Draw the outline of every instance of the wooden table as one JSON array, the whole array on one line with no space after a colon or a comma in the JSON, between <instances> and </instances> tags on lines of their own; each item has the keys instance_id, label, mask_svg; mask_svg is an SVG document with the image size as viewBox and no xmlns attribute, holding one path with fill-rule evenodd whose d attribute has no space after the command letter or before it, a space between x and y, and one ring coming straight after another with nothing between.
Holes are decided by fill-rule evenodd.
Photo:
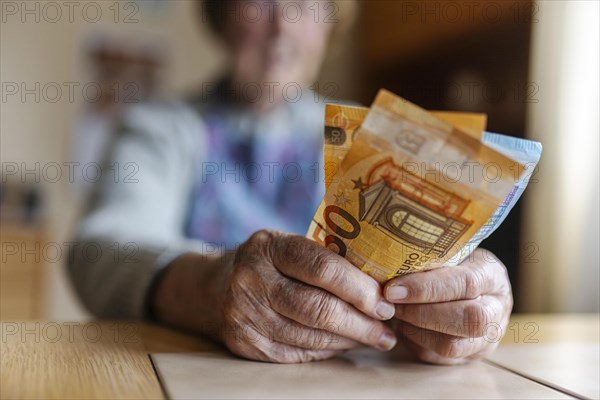
<instances>
[{"instance_id":1,"label":"wooden table","mask_svg":"<svg viewBox=\"0 0 600 400\"><path fill-rule=\"evenodd\" d=\"M487 362L574 397L591 398L600 398L600 372L599 319L597 315L529 316L525 315L513 318L508 331L499 349L488 357Z\"/></svg>"},{"instance_id":2,"label":"wooden table","mask_svg":"<svg viewBox=\"0 0 600 400\"><path fill-rule=\"evenodd\" d=\"M165 398L164 394L149 357L149 353L200 352L224 351L220 346L202 339L159 326L124 322L52 322L34 321L12 322L5 321L1 323L0 360L0 398ZM599 331L599 315L514 315L500 348L516 344L524 347L531 343L559 344L569 342L587 342L598 343Z\"/></svg>"}]
</instances>

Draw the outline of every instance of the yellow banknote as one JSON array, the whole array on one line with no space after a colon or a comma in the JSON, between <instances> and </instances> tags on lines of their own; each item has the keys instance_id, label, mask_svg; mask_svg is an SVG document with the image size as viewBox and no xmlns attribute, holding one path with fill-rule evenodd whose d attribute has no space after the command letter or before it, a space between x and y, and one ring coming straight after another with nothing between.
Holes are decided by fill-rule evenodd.
<instances>
[{"instance_id":1,"label":"yellow banknote","mask_svg":"<svg viewBox=\"0 0 600 400\"><path fill-rule=\"evenodd\" d=\"M354 133L359 128L367 114L369 109L365 107L359 107L330 104L326 105L325 119L324 142L324 157L325 187L329 186L342 161L345 157L351 146Z\"/></svg>"},{"instance_id":2,"label":"yellow banknote","mask_svg":"<svg viewBox=\"0 0 600 400\"><path fill-rule=\"evenodd\" d=\"M360 127L370 108L365 107L331 104L326 104L324 139L324 161L325 187L329 186L342 161L350 148L355 131ZM433 115L454 126L460 128L473 137L479 140L482 132L486 129L487 119L486 114L461 112L441 111L430 111Z\"/></svg>"},{"instance_id":3,"label":"yellow banknote","mask_svg":"<svg viewBox=\"0 0 600 400\"><path fill-rule=\"evenodd\" d=\"M345 257L352 263L382 283L396 276L437 267L457 256L473 236L490 217L514 186L523 171L522 166L482 144L477 137L480 126L473 126L462 130L401 98L382 89L369 110L355 109L345 126L354 131L350 138L337 138L349 142L345 149L339 149L337 154L330 149L326 151L331 165L335 162L335 172L331 170L326 194L310 226L307 236ZM327 142L326 131L326 146L333 146L334 141ZM331 139L341 133L330 132ZM339 163L339 155L344 152L343 160ZM333 117L339 110L332 110Z\"/></svg>"}]
</instances>

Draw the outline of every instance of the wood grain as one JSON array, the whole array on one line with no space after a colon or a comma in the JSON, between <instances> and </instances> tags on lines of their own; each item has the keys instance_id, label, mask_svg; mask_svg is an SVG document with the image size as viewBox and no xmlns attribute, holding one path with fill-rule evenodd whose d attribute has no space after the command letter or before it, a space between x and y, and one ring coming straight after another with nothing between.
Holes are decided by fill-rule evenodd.
<instances>
[{"instance_id":1,"label":"wood grain","mask_svg":"<svg viewBox=\"0 0 600 400\"><path fill-rule=\"evenodd\" d=\"M94 321L86 322L3 321L0 325L0 398L88 399L93 398L165 398L149 358L149 353L202 353L223 352L223 347L193 335L156 325L127 322ZM519 346L524 344L524 334L532 331L530 327L525 330L525 324L532 323L537 327L537 333L531 337L540 343L587 342L598 342L598 315L515 315L511 320L512 327L519 330ZM501 347L515 342L514 331L508 331ZM440 371L451 372L453 368L440 368Z\"/></svg>"},{"instance_id":2,"label":"wood grain","mask_svg":"<svg viewBox=\"0 0 600 400\"><path fill-rule=\"evenodd\" d=\"M600 326L598 314L573 314L571 315L530 315L514 316L511 320L510 328L500 347L488 357L488 360L513 372L576 397L587 398L600 398L600 384L598 380L600 373Z\"/></svg>"},{"instance_id":3,"label":"wood grain","mask_svg":"<svg viewBox=\"0 0 600 400\"><path fill-rule=\"evenodd\" d=\"M0 354L0 398L82 399L87 398L164 398L162 391L154 372L146 350L139 334L139 325L131 323L75 323L33 322L1 322L2 340Z\"/></svg>"}]
</instances>

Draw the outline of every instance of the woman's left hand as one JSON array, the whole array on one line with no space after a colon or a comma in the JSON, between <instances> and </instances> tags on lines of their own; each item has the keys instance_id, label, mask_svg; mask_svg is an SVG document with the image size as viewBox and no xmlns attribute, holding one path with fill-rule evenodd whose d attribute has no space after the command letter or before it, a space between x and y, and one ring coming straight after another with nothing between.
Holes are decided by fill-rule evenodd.
<instances>
[{"instance_id":1,"label":"woman's left hand","mask_svg":"<svg viewBox=\"0 0 600 400\"><path fill-rule=\"evenodd\" d=\"M459 364L470 360L484 357L495 349L507 327L513 303L511 287L506 269L502 262L487 250L478 249L458 266L441 268L394 278L385 285L384 293L387 300L396 304L397 331L411 350L423 361L439 364Z\"/></svg>"}]
</instances>

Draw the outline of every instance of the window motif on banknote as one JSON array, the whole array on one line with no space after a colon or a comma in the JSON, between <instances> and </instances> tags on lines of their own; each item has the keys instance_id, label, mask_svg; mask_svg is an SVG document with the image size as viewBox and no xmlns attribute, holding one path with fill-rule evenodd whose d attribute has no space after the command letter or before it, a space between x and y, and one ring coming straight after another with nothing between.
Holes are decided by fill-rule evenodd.
<instances>
[{"instance_id":1,"label":"window motif on banknote","mask_svg":"<svg viewBox=\"0 0 600 400\"><path fill-rule=\"evenodd\" d=\"M359 194L359 219L368 222L396 240L411 248L418 250L425 254L434 254L442 258L449 252L460 237L469 229L473 222L462 217L462 213L471 202L432 183L424 180L394 163L391 159L386 159L373 167L366 177L366 184Z\"/></svg>"}]
</instances>

